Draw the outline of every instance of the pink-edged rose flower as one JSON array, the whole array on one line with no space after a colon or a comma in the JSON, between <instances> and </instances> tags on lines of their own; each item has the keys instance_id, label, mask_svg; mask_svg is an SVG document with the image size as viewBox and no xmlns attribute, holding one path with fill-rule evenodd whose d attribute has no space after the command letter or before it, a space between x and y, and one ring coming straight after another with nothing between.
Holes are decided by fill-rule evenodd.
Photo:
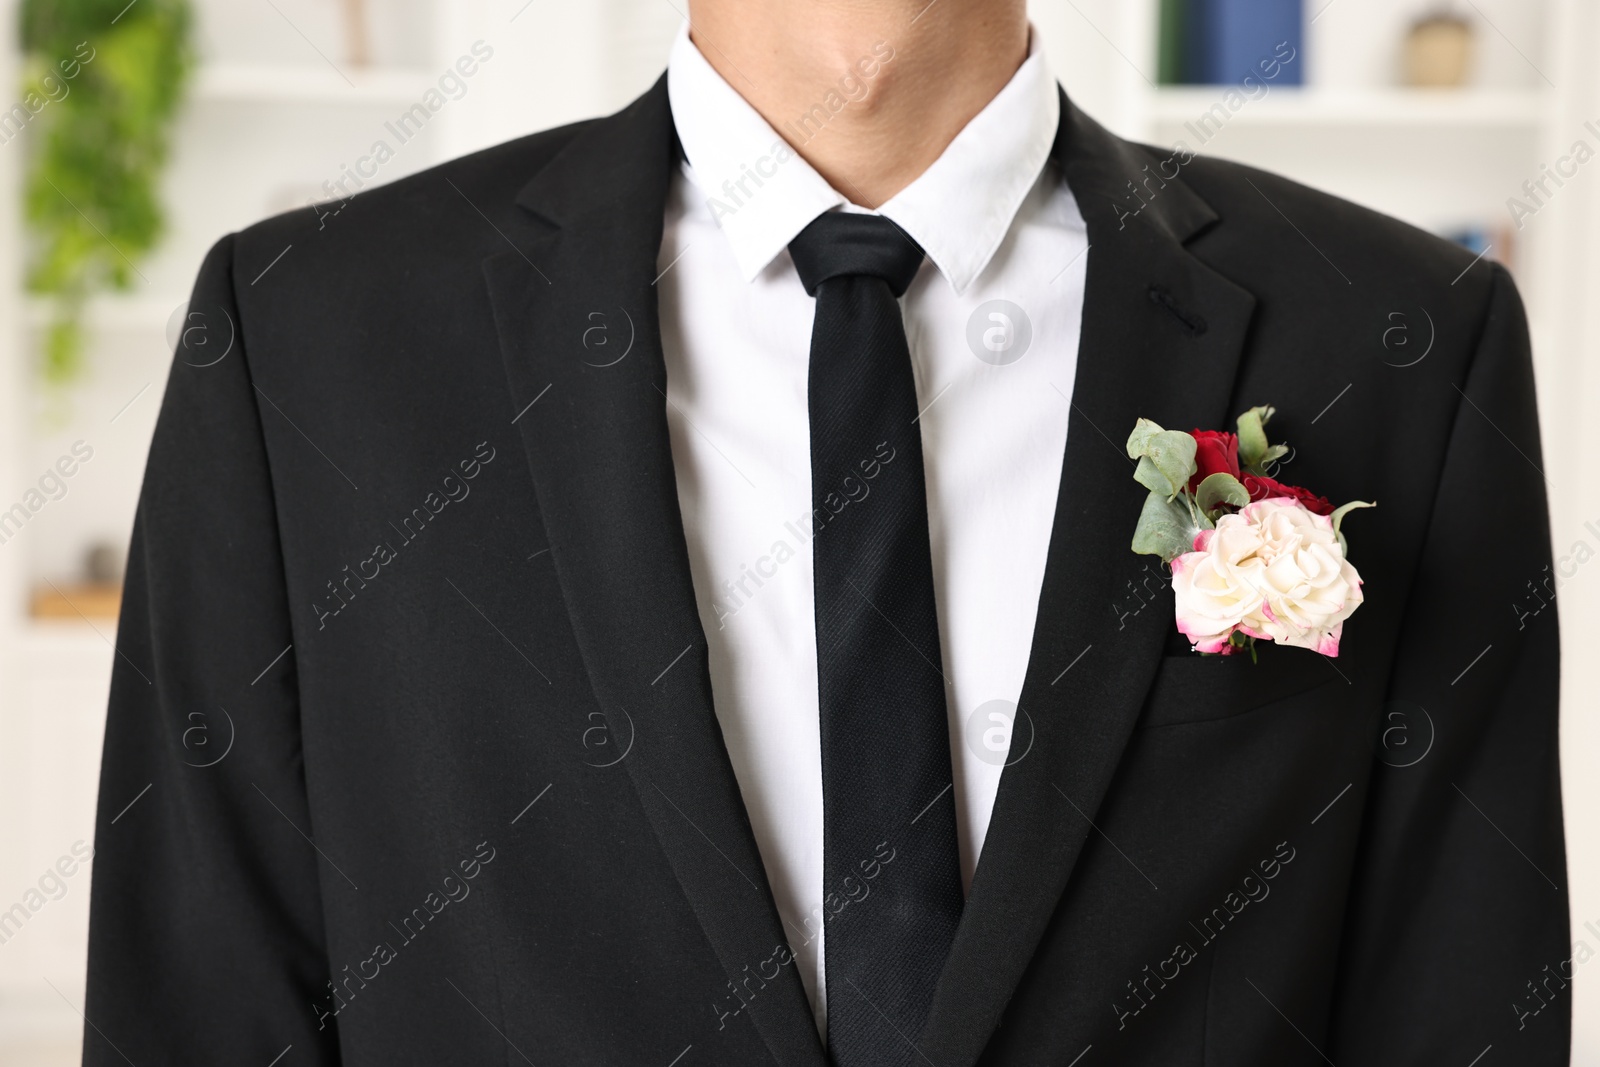
<instances>
[{"instance_id":1,"label":"pink-edged rose flower","mask_svg":"<svg viewBox=\"0 0 1600 1067\"><path fill-rule=\"evenodd\" d=\"M1345 558L1329 519L1288 498L1274 497L1250 503L1237 513L1219 517L1215 529L1202 532L1196 539L1195 551L1178 556L1172 563L1177 625L1198 651L1227 654L1236 650L1229 640L1235 631L1260 639L1311 649L1331 657L1337 655L1343 623L1362 602L1361 577Z\"/></svg>"},{"instance_id":2,"label":"pink-edged rose flower","mask_svg":"<svg viewBox=\"0 0 1600 1067\"><path fill-rule=\"evenodd\" d=\"M1236 650L1229 640L1234 631L1243 629L1246 620L1258 614L1264 599L1258 574L1264 565L1258 554L1263 542L1254 524L1234 521L1239 515L1227 515L1220 518L1215 529L1201 532L1195 540L1195 551L1178 556L1172 562L1177 627L1199 652L1229 654Z\"/></svg>"},{"instance_id":3,"label":"pink-edged rose flower","mask_svg":"<svg viewBox=\"0 0 1600 1067\"><path fill-rule=\"evenodd\" d=\"M1211 474L1225 473L1239 479L1241 472L1238 456L1238 439L1236 434L1230 432L1201 430L1197 429L1190 432L1196 443L1196 472L1191 478L1189 485L1190 493L1197 492L1200 483Z\"/></svg>"},{"instance_id":4,"label":"pink-edged rose flower","mask_svg":"<svg viewBox=\"0 0 1600 1067\"><path fill-rule=\"evenodd\" d=\"M1313 513L1320 515L1331 515L1334 508L1329 500L1303 488L1286 485L1266 476L1244 475L1242 482L1252 502L1279 497L1284 497L1297 501Z\"/></svg>"}]
</instances>

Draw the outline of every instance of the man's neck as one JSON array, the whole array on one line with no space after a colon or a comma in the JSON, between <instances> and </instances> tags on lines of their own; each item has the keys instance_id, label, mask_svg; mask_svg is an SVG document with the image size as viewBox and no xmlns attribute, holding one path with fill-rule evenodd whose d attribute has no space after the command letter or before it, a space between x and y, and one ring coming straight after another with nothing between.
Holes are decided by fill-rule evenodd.
<instances>
[{"instance_id":1,"label":"man's neck","mask_svg":"<svg viewBox=\"0 0 1600 1067\"><path fill-rule=\"evenodd\" d=\"M1028 33L1024 0L861 0L802 2L798 0L695 0L690 6L692 40L715 70L746 99L793 148L843 195L859 205L876 208L921 175L969 122L1005 86L1026 57Z\"/></svg>"}]
</instances>

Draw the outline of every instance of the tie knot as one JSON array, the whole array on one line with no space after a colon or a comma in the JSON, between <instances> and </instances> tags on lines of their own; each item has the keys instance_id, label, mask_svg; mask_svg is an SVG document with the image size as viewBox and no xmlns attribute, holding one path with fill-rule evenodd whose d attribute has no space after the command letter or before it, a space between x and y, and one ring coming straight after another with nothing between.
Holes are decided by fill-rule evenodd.
<instances>
[{"instance_id":1,"label":"tie knot","mask_svg":"<svg viewBox=\"0 0 1600 1067\"><path fill-rule=\"evenodd\" d=\"M908 234L885 216L831 211L817 217L791 241L788 247L800 278L808 294L814 296L822 283L835 277L868 276L883 279L897 298L905 293L924 258L924 252Z\"/></svg>"}]
</instances>

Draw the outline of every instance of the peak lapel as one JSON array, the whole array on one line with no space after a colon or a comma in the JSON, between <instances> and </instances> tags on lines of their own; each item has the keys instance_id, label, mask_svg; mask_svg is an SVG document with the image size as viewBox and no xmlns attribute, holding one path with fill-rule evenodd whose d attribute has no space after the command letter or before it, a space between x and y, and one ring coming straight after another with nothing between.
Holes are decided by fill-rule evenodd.
<instances>
[{"instance_id":1,"label":"peak lapel","mask_svg":"<svg viewBox=\"0 0 1600 1067\"><path fill-rule=\"evenodd\" d=\"M705 639L696 608L669 440L654 278L668 189L678 154L664 79L627 110L585 127L519 194L517 202L554 226L515 242L521 249L485 259L484 268L514 404L559 580L593 690L617 737L634 739L624 767L680 884L729 979L743 981L787 943L713 709ZM745 1008L782 1067L825 1067L826 1060L795 967L781 965Z\"/></svg>"},{"instance_id":2,"label":"peak lapel","mask_svg":"<svg viewBox=\"0 0 1600 1067\"><path fill-rule=\"evenodd\" d=\"M1063 122L1054 153L1087 221L1090 246L1084 314L1063 470L1030 658L1021 696L1012 765L1005 770L976 875L921 1047L938 1067L968 1067L979 1057L1031 958L1081 853L1154 676L1173 617L1170 585L1152 581L1149 608L1129 615L1145 563L1159 576L1159 561L1133 555L1129 544L1146 491L1133 481L1123 443L1140 415L1173 429L1223 428L1231 424L1233 381L1255 299L1196 259L1183 242L1217 219L1207 204L1178 180L1159 175L1140 199L1129 183L1143 183L1158 171L1149 154L1115 138L1063 99Z\"/></svg>"}]
</instances>

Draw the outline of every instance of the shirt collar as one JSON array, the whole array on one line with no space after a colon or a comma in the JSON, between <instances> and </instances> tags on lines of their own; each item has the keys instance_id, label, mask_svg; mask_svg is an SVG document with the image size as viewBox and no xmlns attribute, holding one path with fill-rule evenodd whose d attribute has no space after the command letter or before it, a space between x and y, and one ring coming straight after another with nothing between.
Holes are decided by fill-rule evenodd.
<instances>
[{"instance_id":1,"label":"shirt collar","mask_svg":"<svg viewBox=\"0 0 1600 1067\"><path fill-rule=\"evenodd\" d=\"M957 293L963 292L986 267L1048 159L1059 121L1060 96L1035 33L1031 33L1028 57L999 94L976 115L926 171L878 209L915 239ZM668 62L668 92L674 123L687 160L686 171L730 244L744 279L753 281L812 219L835 207L857 210L793 149L713 68L690 39L687 27L681 29ZM790 123L791 135L799 140L816 130ZM826 112L828 98L843 99L843 92L827 93L813 114ZM868 66L880 60L873 56L863 59Z\"/></svg>"}]
</instances>

